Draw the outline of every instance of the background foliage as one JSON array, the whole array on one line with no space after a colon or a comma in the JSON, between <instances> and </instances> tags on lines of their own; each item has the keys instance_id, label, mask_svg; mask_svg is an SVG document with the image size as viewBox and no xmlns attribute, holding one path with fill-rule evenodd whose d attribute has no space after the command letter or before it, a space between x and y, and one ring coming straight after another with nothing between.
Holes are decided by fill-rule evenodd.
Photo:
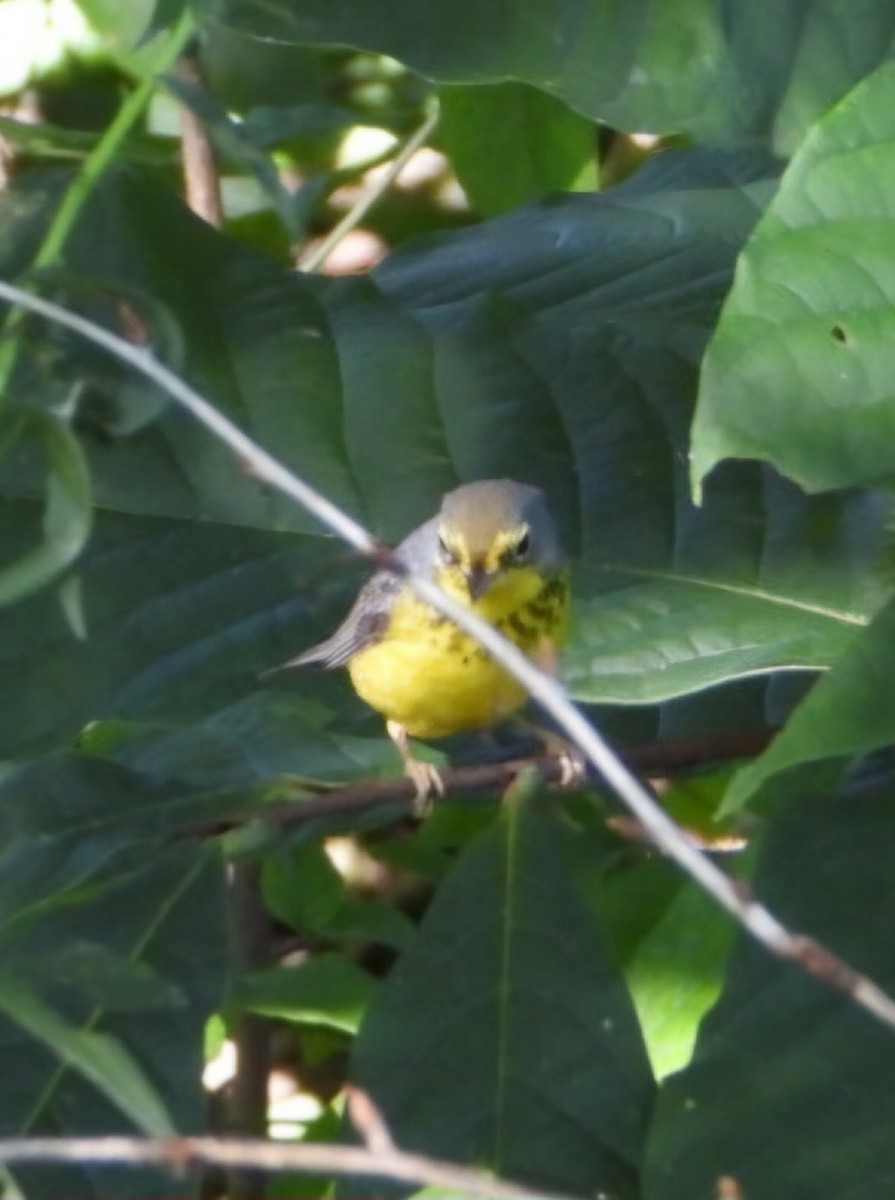
<instances>
[{"instance_id":1,"label":"background foliage","mask_svg":"<svg viewBox=\"0 0 895 1200\"><path fill-rule=\"evenodd\" d=\"M892 331L895 284L895 16L883 0L776 0L772 3L438 0L202 0L120 5L5 0L0 9L0 90L3 94L0 275L46 292L154 349L268 449L388 540L406 534L458 480L507 475L548 488L575 564L575 617L564 670L572 694L628 746L697 745L706 765L662 784L671 809L711 838L734 829L749 845L729 863L776 912L891 988L892 670ZM1 1129L6 1133L201 1130L208 1121L200 1068L257 1013L268 1018L288 1137L335 1136L346 1077L370 1091L401 1144L569 1194L669 1200L720 1195L730 1179L749 1197L879 1197L891 1179L892 1036L844 999L742 941L687 880L607 827L611 796L444 805L419 829L387 805L354 821L332 815L273 836L260 819L224 839L193 835L196 825L256 816L271 800L313 798L316 785L397 771L393 749L340 677L260 674L312 642L341 616L361 572L304 514L271 495L156 390L69 335L8 313L0 353L0 748ZM426 152L323 267L302 272L376 160L388 161L439 106ZM219 150L226 220L220 231L194 217L180 197L177 103L199 116ZM158 1174L16 1171L25 1196L161 1195L170 1187ZM224 868L234 861L258 879L272 928L263 954L247 964L235 940ZM751 762L710 763L712 739L783 729ZM192 20L203 85L173 75ZM345 137L360 126L380 134L354 162L344 158ZM323 1195L325 1182L285 1180L278 1194ZM446 747L452 758L494 753L471 739ZM47 30L68 41L68 57L51 65Z\"/></svg>"}]
</instances>

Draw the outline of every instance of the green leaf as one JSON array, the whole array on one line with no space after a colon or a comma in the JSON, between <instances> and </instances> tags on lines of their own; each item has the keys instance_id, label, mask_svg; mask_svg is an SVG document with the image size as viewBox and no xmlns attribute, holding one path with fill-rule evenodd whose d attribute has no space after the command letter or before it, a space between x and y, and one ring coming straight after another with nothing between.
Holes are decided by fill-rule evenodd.
<instances>
[{"instance_id":1,"label":"green leaf","mask_svg":"<svg viewBox=\"0 0 895 1200\"><path fill-rule=\"evenodd\" d=\"M590 798L572 811L585 821L579 837L572 844L576 852L572 864L577 884L605 928L631 994L655 1075L661 1078L689 1062L700 1022L720 991L727 954L735 930L731 919L668 859L650 854L607 830ZM731 768L684 775L663 789L662 805L685 829L708 840L728 832L714 821ZM724 855L741 878L748 867L745 854Z\"/></svg>"},{"instance_id":2,"label":"green leaf","mask_svg":"<svg viewBox=\"0 0 895 1200\"><path fill-rule=\"evenodd\" d=\"M402 536L437 508L440 494L460 478L511 475L546 485L572 551L582 555L567 673L578 696L631 703L662 699L765 670L829 665L856 622L865 621L885 596L879 562L891 547L887 498L872 495L806 499L759 469L731 466L711 481L702 511L685 501L688 421L699 359L734 259L769 191L763 157L693 153L663 155L610 195L563 197L393 254L372 280L304 281L230 245L136 175L117 177L99 196L71 262L151 293L183 324L188 372L209 384L212 397L331 496L360 512L389 540ZM83 567L83 608L90 640L79 652L42 627L29 675L53 680L39 707L12 705L5 737L14 749L101 717L190 719L254 691L257 673L310 643L343 615L351 592L328 589L329 603L307 589L327 560L320 539L277 543L242 527L306 524L237 474L229 457L202 431L167 409L154 424L115 445L93 444L90 453L101 504L120 511L204 518L187 528L116 514ZM36 612L11 627L5 651L20 663L34 653ZM296 671L289 686L324 688L351 712L343 684ZM198 296L183 296L184 263L198 282ZM316 341L301 322L313 317Z\"/></svg>"},{"instance_id":3,"label":"green leaf","mask_svg":"<svg viewBox=\"0 0 895 1200\"><path fill-rule=\"evenodd\" d=\"M326 550L316 539L311 543L226 526L104 515L79 565L87 640L74 639L50 592L4 613L0 694L5 715L0 731L0 752L15 756L42 746L64 742L90 721L113 717L130 721L199 719L262 687L258 672L279 663L326 631L322 621L312 626L308 616L312 591L296 592L295 580L309 580L324 567ZM302 673L282 677L279 687L296 686L315 691L320 729L320 701L346 694L338 679ZM0 540L16 539L34 509L27 501L0 505ZM225 732L217 734L213 726L198 735L194 754L203 753L210 769L212 742L220 755ZM278 760L283 769L313 774L313 760L287 756L284 736ZM264 735L263 721L243 714L259 741ZM188 770L184 760L190 749L181 743L178 769ZM288 714L281 713L276 728L284 734ZM231 762L241 754L236 745L226 752ZM229 717L231 737L240 714ZM28 687L23 696L20 680L27 675ZM176 745L169 745L169 759L173 764Z\"/></svg>"},{"instance_id":4,"label":"green leaf","mask_svg":"<svg viewBox=\"0 0 895 1200\"><path fill-rule=\"evenodd\" d=\"M672 579L658 572L650 587L630 585L576 604L564 676L576 697L592 702L650 703L692 693L726 681L767 673L771 668L792 670L825 667L843 651L866 620L847 607L837 608L777 588L735 583L728 579Z\"/></svg>"},{"instance_id":5,"label":"green leaf","mask_svg":"<svg viewBox=\"0 0 895 1200\"><path fill-rule=\"evenodd\" d=\"M559 100L520 82L488 86L440 88L439 138L473 207L484 216L497 215L555 190L595 190L598 183L596 162L597 133L593 123L575 113Z\"/></svg>"},{"instance_id":6,"label":"green leaf","mask_svg":"<svg viewBox=\"0 0 895 1200\"><path fill-rule=\"evenodd\" d=\"M720 1175L733 1177L745 1197L831 1196L861 1200L887 1194L894 1164L890 1134L895 1108L891 1079L892 1031L856 1005L852 999L793 965L777 960L743 934L731 958L722 996L702 1025L692 1065L664 1082L649 1138L643 1193L647 1200L683 1200L712 1195ZM795 798L772 819L753 880L757 896L793 928L814 937L893 993L895 969L890 933L895 915L895 900L891 886L892 775L888 773L836 798L813 795Z\"/></svg>"},{"instance_id":7,"label":"green leaf","mask_svg":"<svg viewBox=\"0 0 895 1200\"><path fill-rule=\"evenodd\" d=\"M150 295L154 308L178 329L187 360L176 367L261 443L277 449L280 458L345 506L358 510L357 495L345 463L338 368L321 306L303 279L234 244L191 214L151 173L123 170L112 174L91 199L67 246L66 271L115 302ZM234 464L233 454L175 406L166 409L155 422L123 439L114 427L111 446L104 405L91 404L89 395L82 404L83 445L99 507L148 515L218 521L238 525L319 532L317 525L295 504L288 504ZM54 337L42 324L43 337L16 377L35 405L58 402L58 380L40 369L59 356L40 352ZM40 172L6 201L12 211L23 208L25 233L34 219L29 206L45 185ZM17 496L35 491L34 470L12 462L0 478ZM156 351L167 351L169 338Z\"/></svg>"},{"instance_id":8,"label":"green leaf","mask_svg":"<svg viewBox=\"0 0 895 1200\"><path fill-rule=\"evenodd\" d=\"M205 1105L201 1090L202 1038L206 1018L221 1000L226 956L223 879L219 853L213 846L158 844L171 815L163 811L172 794L110 764L63 756L9 772L0 785L0 929L5 979L15 980L3 1000L0 1027L6 1073L17 1082L0 1096L0 1122L6 1130L27 1134L79 1134L129 1131L132 1120L160 1131L159 1103L178 1132L201 1129ZM15 1170L26 1195L162 1196L171 1188L161 1172L36 1166Z\"/></svg>"},{"instance_id":9,"label":"green leaf","mask_svg":"<svg viewBox=\"0 0 895 1200\"><path fill-rule=\"evenodd\" d=\"M891 484L895 478L887 444L895 416L895 398L890 367L890 349L895 330L895 268L890 251L895 231L895 63L886 63L815 124L786 173L777 195L741 255L734 284L706 357L693 435L693 476L697 483L724 457L763 458L810 490L853 485Z\"/></svg>"},{"instance_id":10,"label":"green leaf","mask_svg":"<svg viewBox=\"0 0 895 1200\"><path fill-rule=\"evenodd\" d=\"M630 989L655 1074L661 1078L682 1067L690 1060L700 1021L717 997L721 986L721 967L733 935L732 921L695 884L688 883L639 945L625 967L625 979Z\"/></svg>"},{"instance_id":11,"label":"green leaf","mask_svg":"<svg viewBox=\"0 0 895 1200\"><path fill-rule=\"evenodd\" d=\"M364 1013L375 993L376 981L349 959L339 954L321 954L295 967L283 967L244 975L235 981L228 1000L229 1006L298 1023L325 1027L356 1035Z\"/></svg>"},{"instance_id":12,"label":"green leaf","mask_svg":"<svg viewBox=\"0 0 895 1200\"><path fill-rule=\"evenodd\" d=\"M77 558L89 535L92 521L90 475L79 441L64 422L48 414L33 412L28 415L23 433L30 433L42 448L47 470L45 502L42 519L42 541L0 568L0 607L14 603L44 586L55 578Z\"/></svg>"},{"instance_id":13,"label":"green leaf","mask_svg":"<svg viewBox=\"0 0 895 1200\"><path fill-rule=\"evenodd\" d=\"M886 0L865 0L858 20L848 0L766 0L722 10L711 0L669 4L654 0L566 0L557 7L536 0L518 0L509 8L466 0L447 5L431 0L394 0L373 5L360 0L285 0L272 6L249 0L193 0L198 16L211 24L221 21L278 41L348 45L390 54L429 78L452 83L494 83L518 79L552 93L592 119L626 131L687 132L698 140L770 138L786 153L792 149L810 122L888 55L893 31L891 8Z\"/></svg>"},{"instance_id":14,"label":"green leaf","mask_svg":"<svg viewBox=\"0 0 895 1200\"><path fill-rule=\"evenodd\" d=\"M637 1163L652 1092L651 1076L629 999L601 936L568 878L559 826L531 806L514 806L466 848L436 894L413 945L400 960L366 1016L352 1055L351 1078L373 1096L400 1145L442 1158L475 1163L532 1185L583 1193L604 1190L620 1195L634 1195Z\"/></svg>"},{"instance_id":15,"label":"green leaf","mask_svg":"<svg viewBox=\"0 0 895 1200\"><path fill-rule=\"evenodd\" d=\"M290 852L271 855L264 861L262 877L265 903L272 913L298 931L342 941L368 941L400 948L405 947L414 934L414 924L399 910L387 903L366 899L351 893L321 845L309 842Z\"/></svg>"},{"instance_id":16,"label":"green leaf","mask_svg":"<svg viewBox=\"0 0 895 1200\"><path fill-rule=\"evenodd\" d=\"M0 975L0 1010L36 1040L45 1044L62 1063L78 1072L109 1099L139 1130L150 1136L165 1136L175 1133L171 1119L162 1100L134 1059L113 1037L89 1030L73 1028L26 986L5 975Z\"/></svg>"},{"instance_id":17,"label":"green leaf","mask_svg":"<svg viewBox=\"0 0 895 1200\"><path fill-rule=\"evenodd\" d=\"M35 986L75 988L102 1009L124 1011L141 1008L178 1008L184 1005L184 996L176 986L164 980L144 961L127 961L98 942L83 940L68 943L45 955L30 954L26 973Z\"/></svg>"},{"instance_id":18,"label":"green leaf","mask_svg":"<svg viewBox=\"0 0 895 1200\"><path fill-rule=\"evenodd\" d=\"M739 772L730 785L722 808L725 813L734 812L749 802L768 782L784 772L801 764L840 759L842 769L853 759L890 744L895 726L895 705L890 684L895 668L895 603L889 603L874 619L869 628L853 637L846 649L827 674L821 677L765 752Z\"/></svg>"},{"instance_id":19,"label":"green leaf","mask_svg":"<svg viewBox=\"0 0 895 1200\"><path fill-rule=\"evenodd\" d=\"M155 0L151 10L151 15L141 41L145 41L159 32L175 25L184 11L188 6L188 0Z\"/></svg>"}]
</instances>

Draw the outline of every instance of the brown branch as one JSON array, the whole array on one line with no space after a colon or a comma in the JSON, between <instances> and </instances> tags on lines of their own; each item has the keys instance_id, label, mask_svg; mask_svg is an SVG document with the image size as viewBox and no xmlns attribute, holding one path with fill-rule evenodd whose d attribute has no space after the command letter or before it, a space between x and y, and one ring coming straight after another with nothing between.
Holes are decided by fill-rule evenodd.
<instances>
[{"instance_id":1,"label":"brown branch","mask_svg":"<svg viewBox=\"0 0 895 1200\"><path fill-rule=\"evenodd\" d=\"M222 228L224 221L219 175L213 146L204 125L188 106L181 102L179 106L181 130L181 146L185 196L188 206L195 214L214 227ZM184 52L175 65L175 74L186 82L198 86L203 82L195 56Z\"/></svg>"},{"instance_id":2,"label":"brown branch","mask_svg":"<svg viewBox=\"0 0 895 1200\"><path fill-rule=\"evenodd\" d=\"M248 821L261 821L279 830L295 829L319 819L356 816L387 805L396 807L396 817L411 815L416 791L414 783L407 777L361 779L312 798L266 804L235 818L194 824L175 838L212 837L243 827ZM474 793L486 799L504 791L525 767L535 767L548 785L558 785L562 775L562 765L556 757L545 756L497 763L441 769L439 774L445 786L445 797L457 798ZM305 787L304 783L295 785L300 790Z\"/></svg>"},{"instance_id":3,"label":"brown branch","mask_svg":"<svg viewBox=\"0 0 895 1200\"><path fill-rule=\"evenodd\" d=\"M327 790L319 796L267 804L238 817L193 825L176 837L214 837L241 827L248 821L260 820L280 830L295 829L319 819L357 816L386 805L396 807L396 817L411 815L416 786L405 776L388 778L366 778ZM658 743L619 751L621 757L631 769L643 775L664 776L717 762L756 754L766 746L772 735L771 731L756 731L750 734L729 734L665 744ZM502 795L524 769L534 767L548 787L559 788L563 781L563 762L554 754L543 754L538 756L439 769L446 799L460 799L471 796L487 799ZM296 791L305 791L309 786L304 781L296 784ZM580 788L581 784L575 781L570 789Z\"/></svg>"},{"instance_id":4,"label":"brown branch","mask_svg":"<svg viewBox=\"0 0 895 1200\"><path fill-rule=\"evenodd\" d=\"M718 763L753 757L762 752L777 733L778 729L760 729L724 732L666 742L660 741L630 748L618 747L617 753L630 769L643 776L663 777Z\"/></svg>"},{"instance_id":5,"label":"brown branch","mask_svg":"<svg viewBox=\"0 0 895 1200\"><path fill-rule=\"evenodd\" d=\"M376 1149L321 1143L283 1143L247 1138L191 1137L151 1138L113 1136L105 1137L17 1137L0 1140L0 1163L11 1164L29 1162L54 1163L105 1164L132 1167L155 1165L178 1174L195 1165L233 1170L239 1168L267 1172L296 1172L332 1176L369 1176L442 1189L479 1200L569 1200L568 1196L528 1188L488 1176L484 1172L393 1148Z\"/></svg>"},{"instance_id":6,"label":"brown branch","mask_svg":"<svg viewBox=\"0 0 895 1200\"><path fill-rule=\"evenodd\" d=\"M236 1074L231 1086L228 1107L230 1128L239 1134L265 1136L267 1132L268 1086L271 1061L271 1023L266 1017L250 1012L240 1012L236 1018L234 1028L237 1062ZM231 889L234 915L236 968L238 973L247 972L269 965L271 950L271 927L260 892L260 872L256 863L238 862L232 866ZM232 1170L228 1179L228 1196L233 1200L263 1200L265 1193L264 1179L258 1172L249 1170Z\"/></svg>"}]
</instances>

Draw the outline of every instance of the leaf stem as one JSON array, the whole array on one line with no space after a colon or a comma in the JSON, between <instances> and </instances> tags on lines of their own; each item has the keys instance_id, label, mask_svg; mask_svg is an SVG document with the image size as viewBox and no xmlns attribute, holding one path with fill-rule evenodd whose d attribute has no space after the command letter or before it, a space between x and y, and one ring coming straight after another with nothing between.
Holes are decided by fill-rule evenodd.
<instances>
[{"instance_id":1,"label":"leaf stem","mask_svg":"<svg viewBox=\"0 0 895 1200\"><path fill-rule=\"evenodd\" d=\"M410 159L427 140L437 125L439 117L438 103L432 100L430 111L423 123L405 141L386 170L377 178L316 248L305 256L300 264L301 269L308 272L320 270L329 256L348 233L357 227L369 211L390 188Z\"/></svg>"}]
</instances>

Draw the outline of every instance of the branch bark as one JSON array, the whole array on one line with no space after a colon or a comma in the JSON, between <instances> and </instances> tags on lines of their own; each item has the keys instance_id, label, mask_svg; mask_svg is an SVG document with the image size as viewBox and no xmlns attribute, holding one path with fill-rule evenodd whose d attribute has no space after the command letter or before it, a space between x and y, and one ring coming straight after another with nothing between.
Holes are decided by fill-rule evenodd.
<instances>
[{"instance_id":1,"label":"branch bark","mask_svg":"<svg viewBox=\"0 0 895 1200\"><path fill-rule=\"evenodd\" d=\"M567 1196L528 1188L488 1176L483 1172L386 1146L376 1149L320 1143L289 1143L247 1138L192 1137L157 1139L120 1136L102 1137L29 1137L0 1139L0 1162L9 1165L23 1162L105 1164L132 1167L159 1166L176 1175L195 1165L229 1170L246 1169L270 1173L293 1172L339 1176L370 1176L414 1185L435 1187L478 1200L571 1200Z\"/></svg>"}]
</instances>

